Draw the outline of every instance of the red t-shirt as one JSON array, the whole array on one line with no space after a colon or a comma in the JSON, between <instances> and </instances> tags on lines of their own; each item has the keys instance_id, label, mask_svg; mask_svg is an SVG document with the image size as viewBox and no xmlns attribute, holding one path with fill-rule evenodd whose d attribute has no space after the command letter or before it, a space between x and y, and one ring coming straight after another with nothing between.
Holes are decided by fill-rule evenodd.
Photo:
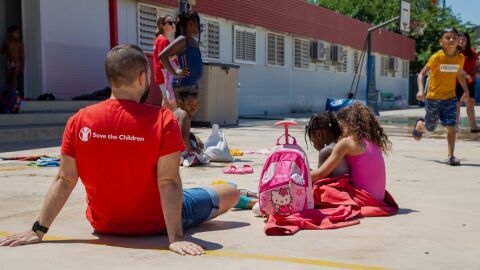
<instances>
[{"instance_id":1,"label":"red t-shirt","mask_svg":"<svg viewBox=\"0 0 480 270\"><path fill-rule=\"evenodd\" d=\"M473 80L472 83L468 83L470 84L474 84L476 80L476 77L474 73L475 68L477 63L479 59L479 57L475 50L473 48L471 49L473 56L474 57L469 57L463 50L462 53L465 57L464 67L464 71L469 75L471 76Z\"/></svg>"},{"instance_id":2,"label":"red t-shirt","mask_svg":"<svg viewBox=\"0 0 480 270\"><path fill-rule=\"evenodd\" d=\"M170 44L170 42L167 38L162 35L159 35L156 39L154 43L153 53L154 71L154 75L157 85L165 84L165 80L162 71L163 67L164 68L159 58L160 53Z\"/></svg>"},{"instance_id":3,"label":"red t-shirt","mask_svg":"<svg viewBox=\"0 0 480 270\"><path fill-rule=\"evenodd\" d=\"M153 234L165 230L165 225L157 182L157 162L160 156L184 150L180 128L174 115L168 110L137 103L133 101L109 99L101 103L86 107L70 118L65 129L61 149L62 155L67 155L76 159L78 174L86 189L87 197L87 207L86 216L95 230L101 233L128 234Z\"/></svg>"}]
</instances>

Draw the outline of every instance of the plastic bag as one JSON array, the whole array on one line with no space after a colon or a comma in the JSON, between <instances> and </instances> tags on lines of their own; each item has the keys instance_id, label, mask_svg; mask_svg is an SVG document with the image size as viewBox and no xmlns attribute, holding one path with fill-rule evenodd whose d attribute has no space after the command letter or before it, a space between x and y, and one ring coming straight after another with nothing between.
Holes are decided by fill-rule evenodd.
<instances>
[{"instance_id":1,"label":"plastic bag","mask_svg":"<svg viewBox=\"0 0 480 270\"><path fill-rule=\"evenodd\" d=\"M205 143L205 147L204 152L209 157L209 161L216 162L232 162L236 159L231 155L226 139L224 132L220 130L218 125L214 124L212 127L212 132Z\"/></svg>"}]
</instances>

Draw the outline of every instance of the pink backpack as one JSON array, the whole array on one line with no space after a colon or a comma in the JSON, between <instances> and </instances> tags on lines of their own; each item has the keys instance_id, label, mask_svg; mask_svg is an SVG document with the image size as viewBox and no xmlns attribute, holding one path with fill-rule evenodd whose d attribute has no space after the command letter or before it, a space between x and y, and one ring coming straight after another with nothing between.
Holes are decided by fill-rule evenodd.
<instances>
[{"instance_id":1,"label":"pink backpack","mask_svg":"<svg viewBox=\"0 0 480 270\"><path fill-rule=\"evenodd\" d=\"M261 213L268 215L272 214L285 216L302 211L306 209L314 209L312 183L309 171L310 169L307 157L304 151L297 143L295 138L288 134L288 126L298 124L293 121L280 121L274 125L283 125L285 128L285 134L278 138L276 145L272 152L268 155L261 174L259 185L259 205ZM285 144L280 144L280 139L285 135ZM293 139L293 143L289 143L289 137Z\"/></svg>"}]
</instances>

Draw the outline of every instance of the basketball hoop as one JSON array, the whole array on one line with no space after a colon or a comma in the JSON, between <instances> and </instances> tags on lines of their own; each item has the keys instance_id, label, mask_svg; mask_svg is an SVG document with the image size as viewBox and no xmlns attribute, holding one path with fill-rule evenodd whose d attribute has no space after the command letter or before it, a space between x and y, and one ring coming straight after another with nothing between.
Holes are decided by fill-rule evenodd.
<instances>
[{"instance_id":1,"label":"basketball hoop","mask_svg":"<svg viewBox=\"0 0 480 270\"><path fill-rule=\"evenodd\" d=\"M424 34L424 29L429 25L425 22L411 22L410 25L412 32L413 35L416 36L423 36Z\"/></svg>"}]
</instances>

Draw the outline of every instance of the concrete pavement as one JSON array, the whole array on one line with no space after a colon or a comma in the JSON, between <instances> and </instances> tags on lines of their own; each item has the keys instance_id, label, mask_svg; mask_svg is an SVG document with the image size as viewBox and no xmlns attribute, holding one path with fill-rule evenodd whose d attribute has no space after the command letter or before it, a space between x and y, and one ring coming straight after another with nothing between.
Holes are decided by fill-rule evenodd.
<instances>
[{"instance_id":1,"label":"concrete pavement","mask_svg":"<svg viewBox=\"0 0 480 270\"><path fill-rule=\"evenodd\" d=\"M207 255L195 258L179 256L166 251L167 239L163 236L134 238L94 235L85 217L85 192L82 184L78 185L48 234L50 238L46 243L15 248L0 248L0 269L194 269L429 269L480 269L478 245L480 238L480 212L475 208L479 204L480 182L480 152L479 135L469 135L467 129L463 129L456 151L463 164L459 167L451 167L444 164L446 157L446 141L439 130L438 136L429 136L421 142L416 142L407 135L413 124L410 119L423 114L422 109L410 112L398 111L381 115L393 144L393 151L386 157L387 173L387 188L397 201L401 209L398 216L362 219L359 225L335 230L315 231L303 231L288 237L268 237L263 233L264 219L254 217L250 211L233 210L188 232L210 251ZM0 161L0 235L27 230L36 218L45 194L56 172L57 168L34 168L17 161ZM241 157L233 165L252 164L255 171L252 175L224 175L221 170L227 164L213 163L205 167L189 168L180 168L185 188L206 185L213 180L222 179L234 182L243 188L256 190L265 155L249 154ZM276 138L282 134L282 130L273 126L273 121L242 120L239 127L225 129L229 145L244 150L257 150L272 147ZM13 156L43 154L58 154L59 141L45 141L26 144L0 145L0 156ZM316 166L316 154L312 146L307 149L303 138L303 130L300 126L292 132L302 146L307 150L312 167ZM209 129L194 129L204 140L209 134Z\"/></svg>"}]
</instances>

